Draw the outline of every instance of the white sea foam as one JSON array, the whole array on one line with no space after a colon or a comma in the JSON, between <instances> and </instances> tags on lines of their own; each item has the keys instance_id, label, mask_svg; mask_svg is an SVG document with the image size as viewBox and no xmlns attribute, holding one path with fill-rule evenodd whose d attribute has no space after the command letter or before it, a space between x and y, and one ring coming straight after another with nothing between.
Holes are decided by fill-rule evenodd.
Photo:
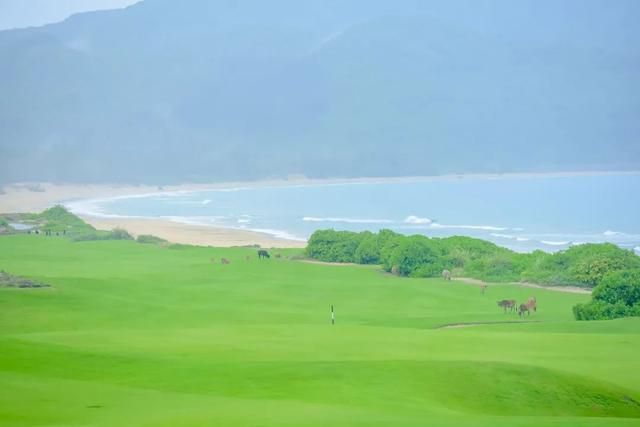
<instances>
[{"instance_id":1,"label":"white sea foam","mask_svg":"<svg viewBox=\"0 0 640 427\"><path fill-rule=\"evenodd\" d=\"M504 227L500 227L488 225L452 225L446 224L432 223L430 228L439 229L465 229L474 230L497 231L505 231L510 228Z\"/></svg>"},{"instance_id":2,"label":"white sea foam","mask_svg":"<svg viewBox=\"0 0 640 427\"><path fill-rule=\"evenodd\" d=\"M410 224L432 224L434 221L428 218L415 216L413 215L409 215L404 221L405 223Z\"/></svg>"},{"instance_id":3,"label":"white sea foam","mask_svg":"<svg viewBox=\"0 0 640 427\"><path fill-rule=\"evenodd\" d=\"M561 246L568 245L572 243L571 241L555 241L541 240L540 242L546 245L557 246Z\"/></svg>"},{"instance_id":4,"label":"white sea foam","mask_svg":"<svg viewBox=\"0 0 640 427\"><path fill-rule=\"evenodd\" d=\"M639 254L640 254L640 246L636 246L638 247L634 247L634 251Z\"/></svg>"},{"instance_id":5,"label":"white sea foam","mask_svg":"<svg viewBox=\"0 0 640 427\"><path fill-rule=\"evenodd\" d=\"M210 199L206 199L202 201L201 204L203 205L207 205L211 203L213 201Z\"/></svg>"},{"instance_id":6,"label":"white sea foam","mask_svg":"<svg viewBox=\"0 0 640 427\"><path fill-rule=\"evenodd\" d=\"M608 237L615 236L619 236L624 235L624 233L610 230L608 230L604 232L603 235Z\"/></svg>"},{"instance_id":7,"label":"white sea foam","mask_svg":"<svg viewBox=\"0 0 640 427\"><path fill-rule=\"evenodd\" d=\"M267 234L280 239L292 240L297 241L305 242L308 240L295 235L283 230L268 229L260 228L251 228L250 231L262 233Z\"/></svg>"},{"instance_id":8,"label":"white sea foam","mask_svg":"<svg viewBox=\"0 0 640 427\"><path fill-rule=\"evenodd\" d=\"M531 239L524 237L516 237L516 240L520 242L524 242L532 240Z\"/></svg>"},{"instance_id":9,"label":"white sea foam","mask_svg":"<svg viewBox=\"0 0 640 427\"><path fill-rule=\"evenodd\" d=\"M158 218L189 225L204 226L223 226L223 222L228 218L224 216L191 216L187 217L183 216L161 216Z\"/></svg>"},{"instance_id":10,"label":"white sea foam","mask_svg":"<svg viewBox=\"0 0 640 427\"><path fill-rule=\"evenodd\" d=\"M244 224L250 223L251 221L250 219L242 218L241 218L237 220L237 223Z\"/></svg>"},{"instance_id":11,"label":"white sea foam","mask_svg":"<svg viewBox=\"0 0 640 427\"><path fill-rule=\"evenodd\" d=\"M71 212L77 215L108 219L111 218L115 219L118 218L148 218L144 216L111 214L104 211L102 204L112 199L97 199L88 199L66 202L62 204Z\"/></svg>"},{"instance_id":12,"label":"white sea foam","mask_svg":"<svg viewBox=\"0 0 640 427\"><path fill-rule=\"evenodd\" d=\"M498 233L490 233L491 236L496 237L507 239L516 239L517 237L513 235Z\"/></svg>"},{"instance_id":13,"label":"white sea foam","mask_svg":"<svg viewBox=\"0 0 640 427\"><path fill-rule=\"evenodd\" d=\"M335 222L339 223L362 224L391 224L395 222L387 219L362 219L352 218L330 217L312 217L306 216L301 219L307 222Z\"/></svg>"}]
</instances>

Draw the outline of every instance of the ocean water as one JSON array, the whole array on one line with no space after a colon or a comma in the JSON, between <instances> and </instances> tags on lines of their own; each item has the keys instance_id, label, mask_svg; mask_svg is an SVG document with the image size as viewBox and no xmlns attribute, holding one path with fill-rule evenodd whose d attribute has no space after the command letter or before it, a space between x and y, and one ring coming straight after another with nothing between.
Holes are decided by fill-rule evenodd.
<instances>
[{"instance_id":1,"label":"ocean water","mask_svg":"<svg viewBox=\"0 0 640 427\"><path fill-rule=\"evenodd\" d=\"M74 212L99 216L164 218L180 222L259 231L283 238L305 240L317 229L329 228L355 231L389 229L406 234L421 234L434 237L461 235L483 238L518 251L544 250L554 251L589 242L611 242L640 253L640 174L601 175L472 177L338 184L244 187L191 192L167 192L114 198L73 201L65 204Z\"/></svg>"}]
</instances>

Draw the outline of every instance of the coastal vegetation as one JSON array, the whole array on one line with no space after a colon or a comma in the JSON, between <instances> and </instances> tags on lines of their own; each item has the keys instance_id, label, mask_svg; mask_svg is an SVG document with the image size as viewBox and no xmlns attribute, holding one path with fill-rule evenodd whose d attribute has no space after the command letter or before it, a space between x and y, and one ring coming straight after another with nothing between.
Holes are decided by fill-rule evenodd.
<instances>
[{"instance_id":1,"label":"coastal vegetation","mask_svg":"<svg viewBox=\"0 0 640 427\"><path fill-rule=\"evenodd\" d=\"M554 253L535 251L531 253L518 253L483 240L459 236L444 238L431 238L421 235L406 236L389 230L383 230L378 233L329 230L317 230L309 239L306 254L313 259L330 262L342 262L364 264L380 264L385 271L411 277L438 277L444 269L450 270L454 276L468 277L491 282L511 282L515 281L530 282L547 285L574 286L592 288L598 285L608 273L630 269L640 268L640 258L632 252L608 243L579 245Z\"/></svg>"},{"instance_id":2,"label":"coastal vegetation","mask_svg":"<svg viewBox=\"0 0 640 427\"><path fill-rule=\"evenodd\" d=\"M426 422L444 427L569 426L611 427L635 425L640 418L640 372L635 369L640 341L640 318L628 318L609 321L575 322L570 308L588 302L589 296L507 284L492 284L483 295L478 286L435 278L403 278L363 265L336 266L289 260L303 254L302 249L277 250L283 257L258 260L257 248L218 248L137 244L134 240L82 241L23 233L0 237L0 267L13 275L53 286L49 289L0 289L0 424L18 427L38 425L163 426L340 426L367 425L420 426ZM496 305L496 301L515 300L520 304L535 295L538 309L525 319ZM404 248L421 247L425 243L412 239ZM330 305L335 306L336 324L330 322ZM228 266L210 260L230 259ZM484 243L471 241L467 244L488 248Z\"/></svg>"},{"instance_id":3,"label":"coastal vegetation","mask_svg":"<svg viewBox=\"0 0 640 427\"><path fill-rule=\"evenodd\" d=\"M168 244L167 240L161 238L153 235L138 235L136 239L137 243L150 244Z\"/></svg>"},{"instance_id":4,"label":"coastal vegetation","mask_svg":"<svg viewBox=\"0 0 640 427\"><path fill-rule=\"evenodd\" d=\"M57 205L39 213L26 213L10 214L11 220L26 226L31 227L26 231L30 232L65 236L74 241L109 240L130 240L134 238L125 230L120 228L116 228L112 230L98 230L75 215L67 210L64 206Z\"/></svg>"},{"instance_id":5,"label":"coastal vegetation","mask_svg":"<svg viewBox=\"0 0 640 427\"><path fill-rule=\"evenodd\" d=\"M594 289L591 302L584 304L578 304L573 308L576 319L581 320L599 320L612 319L631 316L635 316L640 317L640 269L611 272L605 275L600 284Z\"/></svg>"}]
</instances>

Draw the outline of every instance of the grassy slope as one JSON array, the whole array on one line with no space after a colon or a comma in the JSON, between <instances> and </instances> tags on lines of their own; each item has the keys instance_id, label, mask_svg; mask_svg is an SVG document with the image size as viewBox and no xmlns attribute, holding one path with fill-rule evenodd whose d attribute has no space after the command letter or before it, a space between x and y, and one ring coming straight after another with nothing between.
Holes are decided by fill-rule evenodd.
<instances>
[{"instance_id":1,"label":"grassy slope","mask_svg":"<svg viewBox=\"0 0 640 427\"><path fill-rule=\"evenodd\" d=\"M24 235L0 237L0 269L53 284L54 289L26 290L0 289L0 425L167 426L301 426L417 425L508 426L597 426L640 425L640 382L637 354L640 349L640 319L600 322L573 322L570 307L589 297L506 285L492 285L484 296L475 286L424 279L400 279L367 267L324 266L283 260L244 261L251 249L166 248L120 241L70 243L66 239ZM447 323L516 320L518 316L501 313L494 301L507 297L522 300L535 293L541 310L530 318L540 323L486 325L460 329L433 329ZM328 325L328 305L336 304L338 325ZM210 257L232 259L232 265L211 264Z\"/></svg>"}]
</instances>

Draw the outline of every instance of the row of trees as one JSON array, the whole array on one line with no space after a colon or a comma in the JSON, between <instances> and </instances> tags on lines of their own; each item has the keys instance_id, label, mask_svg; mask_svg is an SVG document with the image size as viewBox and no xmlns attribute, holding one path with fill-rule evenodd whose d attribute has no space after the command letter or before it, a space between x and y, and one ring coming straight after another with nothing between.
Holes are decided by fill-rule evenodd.
<instances>
[{"instance_id":1,"label":"row of trees","mask_svg":"<svg viewBox=\"0 0 640 427\"><path fill-rule=\"evenodd\" d=\"M640 257L613 244L585 244L552 254L541 251L529 253L517 253L484 240L458 236L443 238L431 238L421 235L406 236L389 230L383 230L378 233L319 230L312 235L307 246L307 256L319 260L333 262L350 262L362 264L380 264L387 271L395 271L402 276L421 277L436 277L445 269L451 270L454 275L471 277L494 282L525 281L551 285L569 285L585 287L596 287L608 272L640 268Z\"/></svg>"}]
</instances>

